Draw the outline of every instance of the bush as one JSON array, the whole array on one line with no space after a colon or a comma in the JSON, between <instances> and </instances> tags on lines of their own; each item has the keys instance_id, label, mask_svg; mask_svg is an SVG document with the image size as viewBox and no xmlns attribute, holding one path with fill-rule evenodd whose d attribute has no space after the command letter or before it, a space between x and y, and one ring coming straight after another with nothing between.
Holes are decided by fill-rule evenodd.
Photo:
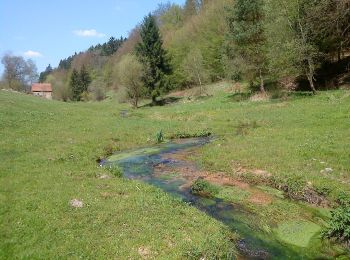
<instances>
[{"instance_id":1,"label":"bush","mask_svg":"<svg viewBox=\"0 0 350 260\"><path fill-rule=\"evenodd\" d=\"M114 165L109 165L107 168L108 171L115 177L119 178L123 177L123 173L121 169L118 166Z\"/></svg>"},{"instance_id":2,"label":"bush","mask_svg":"<svg viewBox=\"0 0 350 260\"><path fill-rule=\"evenodd\" d=\"M219 193L219 188L216 186L210 183L202 178L199 178L192 184L191 189L192 194L210 198L214 197L215 195Z\"/></svg>"},{"instance_id":3,"label":"bush","mask_svg":"<svg viewBox=\"0 0 350 260\"><path fill-rule=\"evenodd\" d=\"M345 242L349 247L350 243L350 205L348 204L346 205L342 205L331 213L332 215L328 228L324 230L323 235L324 237L328 238L332 238L336 240L341 242Z\"/></svg>"}]
</instances>

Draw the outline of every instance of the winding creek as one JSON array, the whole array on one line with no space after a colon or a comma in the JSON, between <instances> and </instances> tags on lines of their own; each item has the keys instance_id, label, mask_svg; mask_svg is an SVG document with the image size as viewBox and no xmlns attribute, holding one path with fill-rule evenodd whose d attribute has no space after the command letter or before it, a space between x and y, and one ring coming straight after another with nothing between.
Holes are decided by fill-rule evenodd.
<instances>
[{"instance_id":1,"label":"winding creek","mask_svg":"<svg viewBox=\"0 0 350 260\"><path fill-rule=\"evenodd\" d=\"M195 149L210 142L210 138L195 138L166 143L148 148L142 148L113 155L104 161L103 165L107 167L117 165L122 168L125 178L138 180L158 187L170 194L179 198L225 224L234 232L238 234L240 238L236 245L242 259L298 259L331 258L342 254L341 250L332 245L321 241L320 236L321 225L326 217L322 210L305 205L300 207L308 213L300 226L300 221L290 225L283 225L279 229L285 232L286 237L293 235L297 237L297 242L285 240L280 236L276 235L278 231L278 227L273 224L264 228L257 224L261 217L257 215L242 203L227 200L225 196L220 196L213 198L205 198L193 195L190 187L192 182L202 175L197 173L200 169L196 164L186 159ZM280 196L276 197L272 194L265 194L263 190L247 185L243 187L251 193L255 193L259 195L255 200L262 207L270 207L271 200L286 201L286 203L294 203ZM238 189L233 185L223 185L228 195L231 188ZM262 198L269 201L265 205L258 200ZM302 240L306 240L304 244L297 244ZM244 184L239 183L238 188ZM308 230L303 230L306 225Z\"/></svg>"}]
</instances>

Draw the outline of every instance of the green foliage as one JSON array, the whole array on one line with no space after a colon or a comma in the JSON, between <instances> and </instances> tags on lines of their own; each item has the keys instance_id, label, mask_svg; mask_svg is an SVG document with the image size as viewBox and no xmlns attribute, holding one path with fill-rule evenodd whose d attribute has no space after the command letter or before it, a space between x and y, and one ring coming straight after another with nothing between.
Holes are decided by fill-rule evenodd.
<instances>
[{"instance_id":1,"label":"green foliage","mask_svg":"<svg viewBox=\"0 0 350 260\"><path fill-rule=\"evenodd\" d=\"M213 197L218 194L220 190L218 186L216 186L201 178L199 178L192 184L191 189L192 194L210 198Z\"/></svg>"},{"instance_id":2,"label":"green foliage","mask_svg":"<svg viewBox=\"0 0 350 260\"><path fill-rule=\"evenodd\" d=\"M86 70L85 66L82 66L80 73L75 69L73 69L70 79L70 83L69 84L72 91L72 99L75 101L80 101L84 92L87 92L89 86L91 82L92 81L88 71Z\"/></svg>"},{"instance_id":3,"label":"green foliage","mask_svg":"<svg viewBox=\"0 0 350 260\"><path fill-rule=\"evenodd\" d=\"M340 198L341 205L338 208L331 212L331 218L328 224L328 227L323 231L323 235L324 237L334 239L339 241L344 242L349 245L350 245L350 198L349 196L345 197Z\"/></svg>"},{"instance_id":4,"label":"green foliage","mask_svg":"<svg viewBox=\"0 0 350 260\"><path fill-rule=\"evenodd\" d=\"M164 136L162 131L161 129L158 133L157 131L156 138L156 142L158 143L162 143L164 140Z\"/></svg>"},{"instance_id":5,"label":"green foliage","mask_svg":"<svg viewBox=\"0 0 350 260\"><path fill-rule=\"evenodd\" d=\"M70 84L69 84L72 91L72 99L75 101L80 101L82 92L81 90L80 83L80 77L78 71L75 69L73 69L70 79Z\"/></svg>"},{"instance_id":6,"label":"green foliage","mask_svg":"<svg viewBox=\"0 0 350 260\"><path fill-rule=\"evenodd\" d=\"M259 79L261 91L265 92L264 85L264 76L267 72L266 41L266 36L264 30L264 20L265 16L264 9L264 0L254 0L250 1L242 0L237 0L228 17L229 31L228 39L232 40L233 55L234 55L233 59L238 60L243 72L244 78L251 83Z\"/></svg>"},{"instance_id":7,"label":"green foliage","mask_svg":"<svg viewBox=\"0 0 350 260\"><path fill-rule=\"evenodd\" d=\"M110 165L106 167L108 168L107 169L111 175L112 174L115 177L119 178L123 177L123 172L118 166L114 165Z\"/></svg>"},{"instance_id":8,"label":"green foliage","mask_svg":"<svg viewBox=\"0 0 350 260\"><path fill-rule=\"evenodd\" d=\"M45 82L48 75L52 73L53 70L50 64L46 67L45 71L40 73L39 80L40 83L44 83Z\"/></svg>"},{"instance_id":9,"label":"green foliage","mask_svg":"<svg viewBox=\"0 0 350 260\"><path fill-rule=\"evenodd\" d=\"M156 102L156 98L164 92L166 83L165 82L166 75L170 74L171 70L169 63L169 59L166 52L163 48L163 42L160 33L159 29L156 22L155 17L150 14L144 18L140 33L142 41L136 47L136 52L138 57L140 61L144 67L144 72L143 81L145 86L148 90L154 104Z\"/></svg>"},{"instance_id":10,"label":"green foliage","mask_svg":"<svg viewBox=\"0 0 350 260\"><path fill-rule=\"evenodd\" d=\"M145 91L142 81L143 76L144 76L142 64L141 64L134 55L126 54L117 65L117 70L118 78L122 86L126 89L128 97L132 103L134 108L137 108L138 106L139 99L144 95Z\"/></svg>"}]
</instances>

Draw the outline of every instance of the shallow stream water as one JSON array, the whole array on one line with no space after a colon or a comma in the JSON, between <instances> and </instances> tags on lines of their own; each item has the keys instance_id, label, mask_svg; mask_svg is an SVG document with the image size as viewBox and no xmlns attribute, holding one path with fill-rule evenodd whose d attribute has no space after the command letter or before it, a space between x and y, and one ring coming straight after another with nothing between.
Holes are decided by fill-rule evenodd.
<instances>
[{"instance_id":1,"label":"shallow stream water","mask_svg":"<svg viewBox=\"0 0 350 260\"><path fill-rule=\"evenodd\" d=\"M299 251L297 247L291 246L280 241L269 233L260 230L251 222L254 217L251 213L241 205L232 203L216 198L205 198L193 195L188 184L188 178L184 178L181 174L169 174L169 172L162 172L161 168L156 168L161 165L165 167L170 166L176 171L177 168L192 168L197 166L193 163L175 156L186 150L204 145L210 142L210 138L193 138L171 143L167 143L148 148L143 148L115 154L102 163L107 167L114 165L121 167L125 178L136 179L155 186L179 198L225 224L242 238L235 244L240 254L240 258L251 259L305 259L309 258L303 253L305 249Z\"/></svg>"}]
</instances>

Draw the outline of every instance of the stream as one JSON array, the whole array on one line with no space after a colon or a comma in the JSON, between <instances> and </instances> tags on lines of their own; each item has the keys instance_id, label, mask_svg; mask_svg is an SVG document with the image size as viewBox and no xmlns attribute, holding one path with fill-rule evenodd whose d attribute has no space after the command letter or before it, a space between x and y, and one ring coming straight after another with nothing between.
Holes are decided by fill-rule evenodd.
<instances>
[{"instance_id":1,"label":"stream","mask_svg":"<svg viewBox=\"0 0 350 260\"><path fill-rule=\"evenodd\" d=\"M143 148L115 154L104 161L103 164L106 168L117 164L122 170L125 178L138 180L155 186L174 196L180 198L185 202L227 225L231 230L239 235L240 239L235 245L240 255L239 258L248 259L310 259L309 255L305 255L308 250L307 247L301 250L297 247L284 242L277 238L269 232L259 229L254 223L254 214L247 209L242 205L226 201L219 198L205 198L191 194L190 184L199 177L191 175L198 167L196 164L185 159L188 154L181 156L184 152L189 151L209 143L211 138L192 138L166 143L147 148ZM185 174L177 173L179 172L185 172Z\"/></svg>"}]
</instances>

